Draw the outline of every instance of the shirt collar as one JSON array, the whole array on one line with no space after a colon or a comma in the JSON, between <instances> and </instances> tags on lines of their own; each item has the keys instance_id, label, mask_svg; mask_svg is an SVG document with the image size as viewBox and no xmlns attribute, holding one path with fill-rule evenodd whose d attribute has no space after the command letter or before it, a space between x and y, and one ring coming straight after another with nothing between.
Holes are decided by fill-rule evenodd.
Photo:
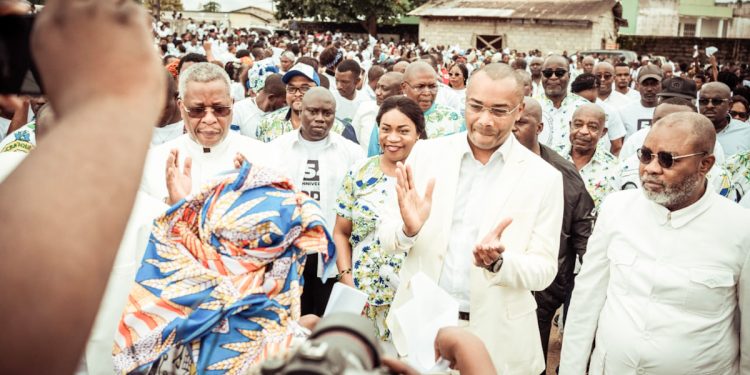
<instances>
[{"instance_id":1,"label":"shirt collar","mask_svg":"<svg viewBox=\"0 0 750 375\"><path fill-rule=\"evenodd\" d=\"M436 110L437 108L437 103L436 100L428 110L424 112L424 116L426 116L430 114Z\"/></svg>"},{"instance_id":2,"label":"shirt collar","mask_svg":"<svg viewBox=\"0 0 750 375\"><path fill-rule=\"evenodd\" d=\"M507 161L511 150L515 141L513 134L509 134L506 140L491 156L487 164L489 164L499 158L504 161ZM468 138L468 132L463 140L465 141L460 143L461 153L461 158L468 157L476 160L471 149Z\"/></svg>"},{"instance_id":3,"label":"shirt collar","mask_svg":"<svg viewBox=\"0 0 750 375\"><path fill-rule=\"evenodd\" d=\"M676 211L670 211L665 207L652 201L644 196L647 200L653 211L657 216L657 223L662 226L667 225L675 229L679 228L684 226L707 210L711 206L714 194L704 181L705 187L705 191L703 195L699 200L687 207Z\"/></svg>"},{"instance_id":4,"label":"shirt collar","mask_svg":"<svg viewBox=\"0 0 750 375\"><path fill-rule=\"evenodd\" d=\"M335 146L335 142L333 140L334 134L332 129L324 140L321 140L324 142L325 148ZM300 133L300 128L296 129L291 132L296 135L293 136L293 145L297 145L301 143L302 137ZM310 142L312 141L308 141L306 142Z\"/></svg>"},{"instance_id":5,"label":"shirt collar","mask_svg":"<svg viewBox=\"0 0 750 375\"><path fill-rule=\"evenodd\" d=\"M236 135L228 128L225 130L228 132L225 138L221 142L216 145L212 147L205 147L194 140L192 138L189 133L184 135L187 136L188 142L187 142L189 150L196 154L217 155L221 154L227 150L229 146L230 140Z\"/></svg>"}]
</instances>

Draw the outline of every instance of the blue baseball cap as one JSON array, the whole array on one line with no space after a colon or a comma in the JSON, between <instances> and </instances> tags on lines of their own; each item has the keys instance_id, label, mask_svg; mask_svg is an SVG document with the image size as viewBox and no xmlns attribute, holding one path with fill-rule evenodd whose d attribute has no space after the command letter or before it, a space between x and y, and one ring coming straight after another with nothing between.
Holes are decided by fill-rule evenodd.
<instances>
[{"instance_id":1,"label":"blue baseball cap","mask_svg":"<svg viewBox=\"0 0 750 375\"><path fill-rule=\"evenodd\" d=\"M288 72L286 72L282 78L282 82L287 85L291 79L296 76L303 76L312 81L318 86L320 86L320 79L318 74L312 66L302 63L298 63L291 68Z\"/></svg>"}]
</instances>

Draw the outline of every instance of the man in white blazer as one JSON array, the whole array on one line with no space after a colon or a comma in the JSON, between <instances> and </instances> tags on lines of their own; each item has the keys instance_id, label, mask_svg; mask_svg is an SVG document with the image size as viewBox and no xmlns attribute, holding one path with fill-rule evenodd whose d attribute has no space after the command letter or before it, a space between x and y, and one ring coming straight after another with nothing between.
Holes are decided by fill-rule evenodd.
<instances>
[{"instance_id":1,"label":"man in white blazer","mask_svg":"<svg viewBox=\"0 0 750 375\"><path fill-rule=\"evenodd\" d=\"M410 299L408 284L413 274L423 272L459 301L459 322L481 338L488 350L498 373L537 375L545 368L535 311L536 303L530 291L543 290L553 281L557 271L557 260L563 211L563 188L561 174L518 142L512 134L513 125L523 113L523 84L506 64L490 64L475 73L467 88L466 107L467 132L417 143L405 166L400 166L397 175L401 219L381 225L381 242L385 250L409 252L400 272L400 287L394 300L394 309ZM407 355L403 334L396 325L391 333L400 355ZM425 192L423 198L417 192Z\"/></svg>"}]
</instances>

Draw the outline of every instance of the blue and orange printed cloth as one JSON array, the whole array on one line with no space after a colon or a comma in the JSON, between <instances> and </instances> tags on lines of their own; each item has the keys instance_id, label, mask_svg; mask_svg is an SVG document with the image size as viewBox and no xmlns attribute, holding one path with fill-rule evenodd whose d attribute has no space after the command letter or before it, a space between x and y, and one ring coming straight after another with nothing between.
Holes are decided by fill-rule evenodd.
<instances>
[{"instance_id":1,"label":"blue and orange printed cloth","mask_svg":"<svg viewBox=\"0 0 750 375\"><path fill-rule=\"evenodd\" d=\"M173 373L230 374L243 373L250 367L288 348L300 316L300 299L303 283L302 274L306 255L321 256L326 268L335 263L335 246L325 228L319 205L305 194L295 191L291 183L271 170L245 163L239 171L222 176L191 196L176 204L154 222L151 237L118 328L113 353L117 373L147 373L168 367Z\"/></svg>"}]
</instances>

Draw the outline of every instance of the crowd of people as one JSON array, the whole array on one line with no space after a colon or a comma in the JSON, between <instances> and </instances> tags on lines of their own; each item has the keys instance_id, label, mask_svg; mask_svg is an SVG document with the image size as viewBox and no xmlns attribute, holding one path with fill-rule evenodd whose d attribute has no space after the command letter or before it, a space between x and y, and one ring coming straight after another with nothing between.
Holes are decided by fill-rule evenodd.
<instances>
[{"instance_id":1,"label":"crowd of people","mask_svg":"<svg viewBox=\"0 0 750 375\"><path fill-rule=\"evenodd\" d=\"M275 35L187 19L179 28L154 19L149 30L136 19L143 10L113 1L74 5L51 1L36 27L58 33L35 38L35 48L49 48L41 65L46 94L38 97L4 96L0 102L0 173L6 192L34 192L47 177L33 177L33 172L47 171L69 190L78 182L121 185L114 190L72 194L69 203L36 202L39 232L63 227L56 211L101 206L114 207L107 215L91 214L42 244L99 232L95 239L60 244L78 262L106 242L119 244L115 251L96 256L98 283L81 276L68 286L96 296L71 330L93 327L77 370L81 373L202 373L208 371L243 373L300 342L326 310L334 283L343 283L368 295L364 311L379 339L401 357L409 359L409 339L389 313L412 300L409 280L423 273L459 303L458 330L439 333L435 352L464 373L535 374L546 372L550 327L556 323L564 333L559 373L750 374L750 128L750 70L746 62L721 62L715 54L683 62L561 53L557 51L477 49L322 32ZM92 48L127 50L109 52L94 64L67 52L62 42L97 34L99 29L112 33L94 40ZM82 138L98 145L88 152L66 150L63 144L80 144ZM130 66L136 64L134 81L110 73ZM55 279L55 292L65 295L66 274ZM23 239L19 244L40 252L41 243ZM144 129L128 135L129 116ZM6 216L13 205L7 196L0 204ZM86 7L100 9L96 17L85 19ZM474 349L457 351L456 337ZM51 264L66 255L44 255ZM95 229L101 220L114 223L105 229ZM56 66L55 53L67 55ZM17 270L5 277L24 277Z\"/></svg>"}]
</instances>

